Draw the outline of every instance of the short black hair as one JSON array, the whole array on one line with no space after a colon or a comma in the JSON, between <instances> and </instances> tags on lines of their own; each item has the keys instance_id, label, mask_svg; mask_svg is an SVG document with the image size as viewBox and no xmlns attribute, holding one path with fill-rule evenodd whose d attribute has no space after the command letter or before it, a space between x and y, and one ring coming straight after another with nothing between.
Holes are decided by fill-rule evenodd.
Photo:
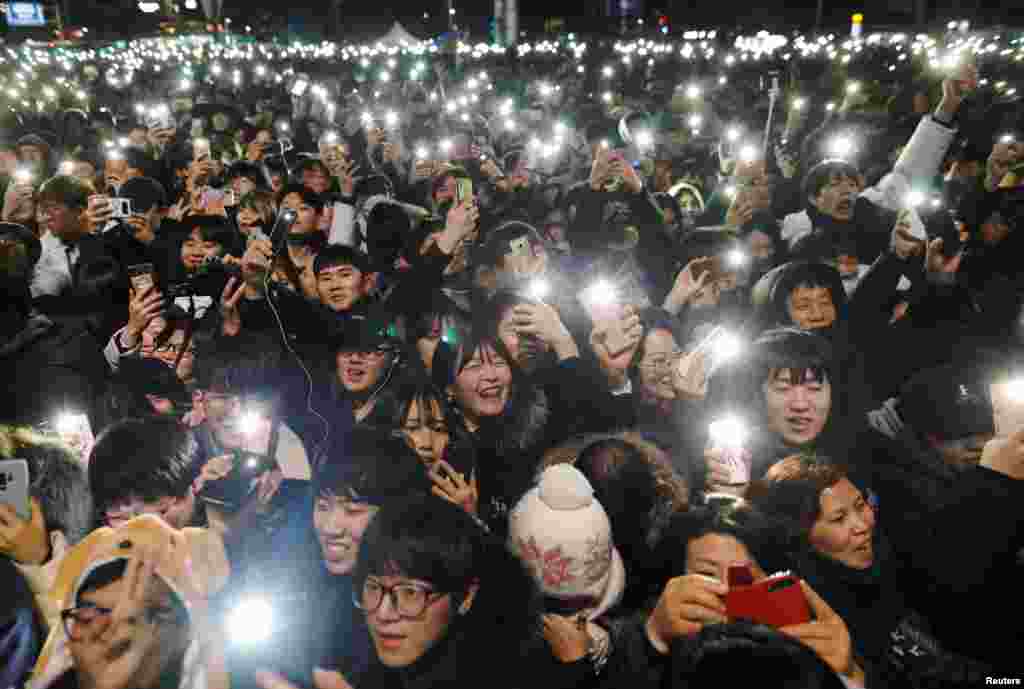
<instances>
[{"instance_id":1,"label":"short black hair","mask_svg":"<svg viewBox=\"0 0 1024 689\"><path fill-rule=\"evenodd\" d=\"M204 341L196 356L195 375L196 383L200 389L238 395L244 397L256 397L275 402L281 397L280 388L283 382L283 360L281 348L277 340L268 334L250 333L231 338L218 338Z\"/></svg>"},{"instance_id":2,"label":"short black hair","mask_svg":"<svg viewBox=\"0 0 1024 689\"><path fill-rule=\"evenodd\" d=\"M201 466L198 443L192 432L175 419L151 418L122 420L107 428L97 439L90 455L88 466L89 485L93 494L96 510L100 515L119 501L134 498L149 502L165 497L184 498L198 476Z\"/></svg>"},{"instance_id":3,"label":"short black hair","mask_svg":"<svg viewBox=\"0 0 1024 689\"><path fill-rule=\"evenodd\" d=\"M239 240L239 234L229 223L226 219L207 215L188 215L182 221L183 226L188 229L189 236L193 230L198 230L203 241L216 243L227 249L233 248Z\"/></svg>"},{"instance_id":4,"label":"short black hair","mask_svg":"<svg viewBox=\"0 0 1024 689\"><path fill-rule=\"evenodd\" d=\"M461 508L431 496L425 496L420 499L410 499L399 509L384 511L373 520L364 535L354 575L357 591L368 576L401 575L431 582L439 592L465 592L480 575L478 568L483 560L486 536L482 528Z\"/></svg>"},{"instance_id":5,"label":"short black hair","mask_svg":"<svg viewBox=\"0 0 1024 689\"><path fill-rule=\"evenodd\" d=\"M89 197L94 193L92 186L76 177L68 175L56 175L43 182L39 190L38 201L41 203L52 202L64 205L71 209L81 209L87 206Z\"/></svg>"},{"instance_id":6,"label":"short black hair","mask_svg":"<svg viewBox=\"0 0 1024 689\"><path fill-rule=\"evenodd\" d=\"M731 496L715 495L704 505L694 506L673 516L658 545L657 554L653 559L663 567L666 578L686 575L687 550L689 543L711 534L732 537L746 548L760 568L768 574L788 569L791 564L786 554L791 550L793 535L783 523L762 513L744 499Z\"/></svg>"},{"instance_id":7,"label":"short black hair","mask_svg":"<svg viewBox=\"0 0 1024 689\"><path fill-rule=\"evenodd\" d=\"M793 381L802 381L811 376L819 380L835 380L834 371L835 362L833 348L824 336L794 328L778 328L764 332L754 343L752 348L751 367L755 377L755 383L759 385L768 379L772 371L790 370Z\"/></svg>"},{"instance_id":8,"label":"short black hair","mask_svg":"<svg viewBox=\"0 0 1024 689\"><path fill-rule=\"evenodd\" d=\"M343 439L337 439L316 460L312 479L313 495L317 497L326 496L346 497L376 505L384 505L419 494L429 494L431 486L425 467L408 445L394 433L387 430L369 427L355 429Z\"/></svg>"},{"instance_id":9,"label":"short black hair","mask_svg":"<svg viewBox=\"0 0 1024 689\"><path fill-rule=\"evenodd\" d=\"M318 253L314 261L314 276L326 269L339 266L350 265L364 273L372 272L372 268L368 257L357 249L341 245L328 245Z\"/></svg>"},{"instance_id":10,"label":"short black hair","mask_svg":"<svg viewBox=\"0 0 1024 689\"><path fill-rule=\"evenodd\" d=\"M844 160L830 159L821 162L814 166L806 173L802 185L802 191L804 198L817 198L822 188L829 184L834 177L847 177L853 179L859 178L861 174L858 168L851 163Z\"/></svg>"}]
</instances>

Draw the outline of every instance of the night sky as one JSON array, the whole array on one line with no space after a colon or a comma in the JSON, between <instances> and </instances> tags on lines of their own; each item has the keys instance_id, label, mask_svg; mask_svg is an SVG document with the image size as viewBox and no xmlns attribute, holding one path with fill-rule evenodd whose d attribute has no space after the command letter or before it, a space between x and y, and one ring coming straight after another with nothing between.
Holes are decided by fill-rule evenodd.
<instances>
[{"instance_id":1,"label":"night sky","mask_svg":"<svg viewBox=\"0 0 1024 689\"><path fill-rule=\"evenodd\" d=\"M817 0L762 0L758 3L739 0L630 0L643 9L645 18L653 19L659 11L669 15L675 28L722 27L739 31L807 29L813 26ZM412 3L407 0L345 0L342 11L344 32L355 41L379 35L397 18L415 35L427 37L445 29L445 0L430 0ZM324 31L330 0L224 0L226 15L234 18L236 28L265 25L263 19L273 17L281 28L286 25L294 31L312 36ZM545 18L558 17L564 19L566 31L610 33L615 27L601 17L605 0L520 0L520 28L532 32L543 31ZM70 6L75 24L90 26L98 34L106 38L155 31L156 17L142 15L136 8L137 0L64 0ZM867 18L865 29L895 27L912 30L914 0L824 0L826 27L842 32L849 26L850 14L862 10ZM937 25L952 17L970 17L976 26L1002 20L999 0L928 0L929 19ZM487 32L489 18L493 11L493 0L454 0L461 26L480 36ZM184 12L185 16L201 18L201 12Z\"/></svg>"}]
</instances>

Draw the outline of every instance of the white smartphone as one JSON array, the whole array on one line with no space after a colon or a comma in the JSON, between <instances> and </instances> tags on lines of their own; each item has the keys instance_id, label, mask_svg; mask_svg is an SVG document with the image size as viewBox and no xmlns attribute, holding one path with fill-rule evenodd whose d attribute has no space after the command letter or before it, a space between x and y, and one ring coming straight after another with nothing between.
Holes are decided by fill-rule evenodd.
<instances>
[{"instance_id":1,"label":"white smartphone","mask_svg":"<svg viewBox=\"0 0 1024 689\"><path fill-rule=\"evenodd\" d=\"M10 460L0 460L0 503L12 505L20 518L26 521L30 520L31 514L29 495L29 481L28 462L23 459L14 459Z\"/></svg>"}]
</instances>

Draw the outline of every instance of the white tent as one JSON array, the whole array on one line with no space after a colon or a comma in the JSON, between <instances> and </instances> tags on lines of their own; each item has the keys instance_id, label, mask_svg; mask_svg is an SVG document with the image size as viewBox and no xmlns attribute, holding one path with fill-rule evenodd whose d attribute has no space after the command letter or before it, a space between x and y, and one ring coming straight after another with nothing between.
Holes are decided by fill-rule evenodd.
<instances>
[{"instance_id":1,"label":"white tent","mask_svg":"<svg viewBox=\"0 0 1024 689\"><path fill-rule=\"evenodd\" d=\"M422 40L414 36L405 29L400 23L396 21L388 32L377 41L387 45L401 46L404 45L416 45L422 42Z\"/></svg>"}]
</instances>

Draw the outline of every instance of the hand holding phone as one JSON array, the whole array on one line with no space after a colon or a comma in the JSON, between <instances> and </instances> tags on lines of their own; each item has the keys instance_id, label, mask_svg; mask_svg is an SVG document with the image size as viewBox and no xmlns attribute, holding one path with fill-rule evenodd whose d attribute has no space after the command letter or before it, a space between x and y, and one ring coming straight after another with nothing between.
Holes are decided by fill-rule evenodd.
<instances>
[{"instance_id":1,"label":"hand holding phone","mask_svg":"<svg viewBox=\"0 0 1024 689\"><path fill-rule=\"evenodd\" d=\"M5 504L11 506L18 518L27 522L31 516L31 510L29 496L29 474L27 461L23 459L14 459L10 460L0 460L0 504Z\"/></svg>"},{"instance_id":2,"label":"hand holding phone","mask_svg":"<svg viewBox=\"0 0 1024 689\"><path fill-rule=\"evenodd\" d=\"M0 460L0 556L6 556L21 564L42 565L50 554L50 542L43 514L38 502L33 500L30 496L28 465L24 459Z\"/></svg>"},{"instance_id":3,"label":"hand holding phone","mask_svg":"<svg viewBox=\"0 0 1024 689\"><path fill-rule=\"evenodd\" d=\"M777 628L806 624L811 621L811 610L799 579L788 573L783 573L754 582L749 565L729 567L729 590L725 597L727 615L730 620L744 620Z\"/></svg>"},{"instance_id":4,"label":"hand holding phone","mask_svg":"<svg viewBox=\"0 0 1024 689\"><path fill-rule=\"evenodd\" d=\"M692 636L700 632L705 625L727 623L727 612L724 598L727 594L727 584L711 577L697 574L690 574L672 579L665 585L655 609L648 618L645 630L650 643L662 654L667 654L673 641L680 638Z\"/></svg>"}]
</instances>

